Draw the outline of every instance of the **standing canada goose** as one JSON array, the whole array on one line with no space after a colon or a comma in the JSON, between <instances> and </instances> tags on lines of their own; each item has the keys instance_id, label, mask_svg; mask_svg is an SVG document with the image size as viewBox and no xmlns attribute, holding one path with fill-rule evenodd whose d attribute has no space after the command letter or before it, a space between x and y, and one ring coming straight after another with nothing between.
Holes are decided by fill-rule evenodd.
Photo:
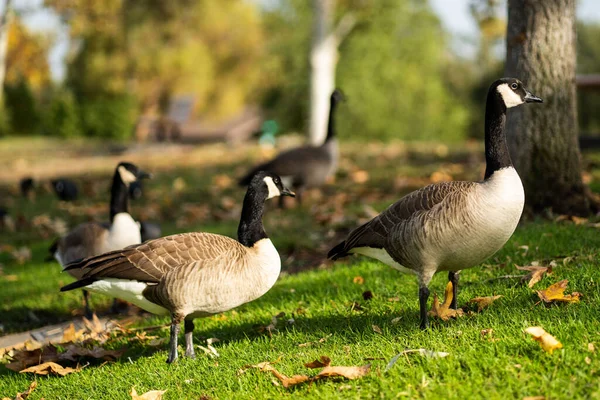
<instances>
[{"instance_id":1,"label":"standing canada goose","mask_svg":"<svg viewBox=\"0 0 600 400\"><path fill-rule=\"evenodd\" d=\"M255 173L262 170L272 172L280 176L285 183L296 191L298 202L301 202L302 193L306 189L323 185L329 177L336 173L338 157L338 145L336 137L334 116L337 104L345 98L337 88L331 95L327 136L322 146L304 146L295 148L282 152L275 158L252 169L249 173L239 180L239 184L243 186L247 185ZM283 206L283 198L280 198L280 206Z\"/></svg>"},{"instance_id":2,"label":"standing canada goose","mask_svg":"<svg viewBox=\"0 0 600 400\"><path fill-rule=\"evenodd\" d=\"M369 256L403 272L415 273L419 279L420 325L423 330L428 326L427 312L428 286L433 275L438 271L449 271L449 279L453 284L453 299L451 307L456 308L456 297L459 271L477 265L496 252L508 241L518 224L524 205L524 190L520 179L512 164L506 142L504 131L507 109L525 103L543 101L527 91L518 79L504 78L496 81L491 85L487 97L485 120L485 146L486 168L484 180L480 182L458 181L433 184L408 194L370 221L352 231L345 240L329 251L328 257L334 260L353 253Z\"/></svg>"},{"instance_id":3,"label":"standing canada goose","mask_svg":"<svg viewBox=\"0 0 600 400\"><path fill-rule=\"evenodd\" d=\"M66 270L76 269L83 272L80 280L61 288L61 292L85 286L89 290L121 298L155 314L171 316L170 350L167 363L177 360L177 339L181 322L185 321L186 356L194 357L192 335L194 327L193 319L226 311L261 297L273 286L279 276L281 264L279 254L265 232L262 221L265 200L281 195L294 196L281 182L276 174L261 171L252 178L244 199L238 231L238 240L216 234L195 232L173 235L149 241L139 245L97 256L68 266Z\"/></svg>"},{"instance_id":4,"label":"standing canada goose","mask_svg":"<svg viewBox=\"0 0 600 400\"><path fill-rule=\"evenodd\" d=\"M27 198L28 198L33 194L35 187L35 182L33 178L31 177L28 177L21 179L19 183L20 190L22 197Z\"/></svg>"},{"instance_id":5,"label":"standing canada goose","mask_svg":"<svg viewBox=\"0 0 600 400\"><path fill-rule=\"evenodd\" d=\"M94 222L84 223L78 226L64 236L56 240L49 250L64 268L67 264L110 251L120 249L133 244L139 244L141 240L140 227L128 212L129 185L137 180L150 176L132 163L122 162L117 165L112 182L110 204L110 223L106 224ZM91 314L88 299L88 292L84 291L85 310L87 315ZM76 269L69 269L69 273L76 278L80 278L83 272Z\"/></svg>"},{"instance_id":6,"label":"standing canada goose","mask_svg":"<svg viewBox=\"0 0 600 400\"><path fill-rule=\"evenodd\" d=\"M52 180L51 183L54 190L59 199L63 201L73 201L78 198L79 192L77 185L74 181L66 178L57 178L59 179Z\"/></svg>"}]
</instances>

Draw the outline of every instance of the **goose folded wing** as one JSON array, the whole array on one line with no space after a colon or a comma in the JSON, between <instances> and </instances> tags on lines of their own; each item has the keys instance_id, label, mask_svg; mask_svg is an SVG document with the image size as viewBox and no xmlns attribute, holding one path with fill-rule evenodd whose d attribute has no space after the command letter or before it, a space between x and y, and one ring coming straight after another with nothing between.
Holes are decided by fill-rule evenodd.
<instances>
[{"instance_id":1,"label":"goose folded wing","mask_svg":"<svg viewBox=\"0 0 600 400\"><path fill-rule=\"evenodd\" d=\"M396 202L370 221L352 231L345 242L344 250L347 251L353 248L366 246L370 247L383 248L387 238L395 227L432 210L437 206L441 206L446 203L451 203L455 199L461 198L466 193L472 189L478 183L465 181L456 181L452 182L445 182L429 185L413 192L405 196Z\"/></svg>"},{"instance_id":2,"label":"goose folded wing","mask_svg":"<svg viewBox=\"0 0 600 400\"><path fill-rule=\"evenodd\" d=\"M124 249L110 252L69 265L66 269L80 268L84 270L82 279L95 280L103 278L113 278L133 280L144 282L155 283L159 282L162 276L171 270L195 263L199 265L210 265L206 261L214 260L228 254L232 246L239 245L237 241L224 236L205 233L185 233L151 240L141 244L130 246Z\"/></svg>"}]
</instances>

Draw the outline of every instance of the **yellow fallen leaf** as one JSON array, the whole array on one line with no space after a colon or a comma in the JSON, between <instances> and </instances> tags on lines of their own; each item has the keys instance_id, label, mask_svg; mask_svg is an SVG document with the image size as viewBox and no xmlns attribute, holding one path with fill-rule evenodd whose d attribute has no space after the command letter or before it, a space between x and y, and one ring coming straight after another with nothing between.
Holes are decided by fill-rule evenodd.
<instances>
[{"instance_id":1,"label":"yellow fallen leaf","mask_svg":"<svg viewBox=\"0 0 600 400\"><path fill-rule=\"evenodd\" d=\"M543 275L546 274L550 275L552 272L552 267L547 267L531 265L532 266L527 266L519 267L521 266L516 266L517 269L526 271L530 271L529 274L525 275L521 278L523 282L528 280L528 287L531 288L538 282L542 279Z\"/></svg>"},{"instance_id":2,"label":"yellow fallen leaf","mask_svg":"<svg viewBox=\"0 0 600 400\"><path fill-rule=\"evenodd\" d=\"M470 300L470 302L472 302L477 303L478 309L480 312L483 308L487 307L502 296L503 295L497 295L495 296L481 297L477 297Z\"/></svg>"},{"instance_id":3,"label":"yellow fallen leaf","mask_svg":"<svg viewBox=\"0 0 600 400\"><path fill-rule=\"evenodd\" d=\"M546 303L550 303L554 301L571 302L579 302L581 294L577 292L573 292L573 293L565 296L564 292L569 281L565 279L552 285L545 290L537 291L539 298Z\"/></svg>"},{"instance_id":4,"label":"yellow fallen leaf","mask_svg":"<svg viewBox=\"0 0 600 400\"><path fill-rule=\"evenodd\" d=\"M33 366L18 372L23 373L32 373L40 375L57 374L55 375L65 376L71 373L75 372L79 372L82 368L76 368L64 367L56 363L52 362L45 362L45 363L38 365Z\"/></svg>"},{"instance_id":5,"label":"yellow fallen leaf","mask_svg":"<svg viewBox=\"0 0 600 400\"><path fill-rule=\"evenodd\" d=\"M526 397L525 397L521 400L546 400L546 397L544 396L528 396Z\"/></svg>"},{"instance_id":6,"label":"yellow fallen leaf","mask_svg":"<svg viewBox=\"0 0 600 400\"><path fill-rule=\"evenodd\" d=\"M319 360L315 360L311 362L303 364L307 368L322 368L329 365L331 363L331 359L329 357L325 356L321 356Z\"/></svg>"},{"instance_id":7,"label":"yellow fallen leaf","mask_svg":"<svg viewBox=\"0 0 600 400\"><path fill-rule=\"evenodd\" d=\"M76 331L75 327L73 323L71 323L63 332L62 344L63 343L75 342L80 339L81 339L84 334L85 330L81 329L83 330Z\"/></svg>"},{"instance_id":8,"label":"yellow fallen leaf","mask_svg":"<svg viewBox=\"0 0 600 400\"><path fill-rule=\"evenodd\" d=\"M353 283L361 285L364 284L364 278L361 276L355 276L353 279Z\"/></svg>"},{"instance_id":9,"label":"yellow fallen leaf","mask_svg":"<svg viewBox=\"0 0 600 400\"><path fill-rule=\"evenodd\" d=\"M445 292L445 297L444 302L440 305L438 297L435 293L431 311L427 314L431 316L436 316L440 318L445 321L452 317L456 318L456 317L464 315L463 309L456 309L456 310L449 308L453 298L453 290L452 282L449 281L446 287Z\"/></svg>"},{"instance_id":10,"label":"yellow fallen leaf","mask_svg":"<svg viewBox=\"0 0 600 400\"><path fill-rule=\"evenodd\" d=\"M555 338L547 332L541 327L536 327L525 328L525 332L533 336L533 339L539 342L544 350L552 355L553 350L558 349L563 347L561 343Z\"/></svg>"},{"instance_id":11,"label":"yellow fallen leaf","mask_svg":"<svg viewBox=\"0 0 600 400\"><path fill-rule=\"evenodd\" d=\"M167 391L165 390L155 390L149 391L141 395L138 395L134 387L132 387L130 393L132 400L158 400L162 399L163 394Z\"/></svg>"},{"instance_id":12,"label":"yellow fallen leaf","mask_svg":"<svg viewBox=\"0 0 600 400\"><path fill-rule=\"evenodd\" d=\"M14 399L15 400L26 400L34 389L37 387L37 381L33 381L27 390L23 392L17 393ZM14 400L7 397L5 397L1 399L4 400Z\"/></svg>"},{"instance_id":13,"label":"yellow fallen leaf","mask_svg":"<svg viewBox=\"0 0 600 400\"><path fill-rule=\"evenodd\" d=\"M327 366L314 378L331 377L336 377L340 376L349 379L356 379L364 376L368 373L370 369L370 365L363 366Z\"/></svg>"}]
</instances>

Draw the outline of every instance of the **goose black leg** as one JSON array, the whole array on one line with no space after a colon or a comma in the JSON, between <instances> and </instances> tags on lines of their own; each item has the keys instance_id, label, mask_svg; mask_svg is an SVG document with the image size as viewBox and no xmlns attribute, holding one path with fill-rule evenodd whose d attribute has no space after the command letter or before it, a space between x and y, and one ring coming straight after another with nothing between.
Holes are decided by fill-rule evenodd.
<instances>
[{"instance_id":1,"label":"goose black leg","mask_svg":"<svg viewBox=\"0 0 600 400\"><path fill-rule=\"evenodd\" d=\"M452 309L457 309L457 297L458 289L459 275L460 271L456 272L450 271L448 275L448 280L452 283L453 289L453 298L450 307Z\"/></svg>"},{"instance_id":2,"label":"goose black leg","mask_svg":"<svg viewBox=\"0 0 600 400\"><path fill-rule=\"evenodd\" d=\"M93 313L89 305L89 293L87 290L83 290L84 306L84 310L85 316L86 318L91 320L93 317Z\"/></svg>"},{"instance_id":3,"label":"goose black leg","mask_svg":"<svg viewBox=\"0 0 600 400\"><path fill-rule=\"evenodd\" d=\"M172 320L170 334L170 347L168 356L167 363L172 363L177 360L178 356L177 351L178 340L178 336L180 329L180 324L182 320L173 315Z\"/></svg>"},{"instance_id":4,"label":"goose black leg","mask_svg":"<svg viewBox=\"0 0 600 400\"><path fill-rule=\"evenodd\" d=\"M429 294L429 289L425 286L419 287L420 318L420 329L427 329L429 325L428 322L427 309L427 305Z\"/></svg>"},{"instance_id":5,"label":"goose black leg","mask_svg":"<svg viewBox=\"0 0 600 400\"><path fill-rule=\"evenodd\" d=\"M186 343L186 347L185 356L191 358L195 358L195 354L193 344L193 337L194 325L193 320L185 320L184 325L185 339Z\"/></svg>"}]
</instances>

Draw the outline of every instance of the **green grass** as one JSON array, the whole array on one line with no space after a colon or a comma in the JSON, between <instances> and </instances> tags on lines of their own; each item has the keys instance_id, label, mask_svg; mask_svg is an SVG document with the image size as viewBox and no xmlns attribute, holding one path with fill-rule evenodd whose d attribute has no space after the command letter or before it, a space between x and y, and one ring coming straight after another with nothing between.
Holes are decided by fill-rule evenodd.
<instances>
[{"instance_id":1,"label":"green grass","mask_svg":"<svg viewBox=\"0 0 600 400\"><path fill-rule=\"evenodd\" d=\"M260 299L219 316L196 320L195 343L205 345L204 338L215 337L222 341L214 345L221 357L212 360L200 351L196 360L181 358L175 365L166 365L167 343L155 348L126 337L114 339L110 347L127 346L127 353L115 363L93 363L80 372L63 377L38 377L38 386L29 399L127 399L132 385L140 393L156 389L167 390L165 400L190 398L251 399L290 397L313 398L377 398L520 399L527 396L544 396L548 399L570 398L581 399L600 398L600 270L598 260L599 230L588 226L539 220L522 223L505 247L481 266L462 272L458 305L475 310L467 301L478 296L503 295L487 309L445 322L433 319L431 330L418 330L417 280L367 258L353 257L334 264L321 262L328 247L337 241L336 231L345 231L364 216L362 202L380 209L409 188L395 189L390 184L396 171L386 171L374 151L351 164L369 170L372 179L360 186L349 181L351 167L343 166L335 188L327 187L325 200L311 199L304 206L282 211L270 208L265 216L265 225L281 253L285 271L301 270L308 264L319 267L294 274L284 272L274 288ZM61 294L56 289L71 279L58 273L58 264L41 262L51 238L34 231L1 237L7 244L32 246L33 260L23 265L15 265L7 255L0 256L5 269L0 279L0 320L8 332L70 318L73 309L81 309L81 294L76 291ZM205 167L202 174L189 168L165 171L148 187L159 192L144 201L165 203L158 213L167 233L197 229L235 235L237 216L212 216L177 227L174 218L184 204L195 202L219 208L224 195L239 200L242 195L235 186L218 192L210 188L213 174L233 174L240 165ZM285 375L316 374L302 365L323 355L331 357L333 365L371 365L370 375L354 381L328 380L289 389L273 385L273 375L255 370L237 373L244 365L279 360L275 367ZM540 305L535 291L563 279L569 279L567 292L578 291L584 296L579 304ZM509 275L525 274L514 267L537 261L546 264L555 259L558 266L531 290L514 278L500 278ZM11 396L26 389L35 377L0 368L0 396ZM563 343L563 348L548 354L522 330L539 324ZM401 357L389 371L384 371L389 360L402 350L420 348L451 353L447 358L428 358L413 354ZM168 202L160 196L159 187L170 184L174 176L183 176L190 188ZM423 159L424 171L413 171L411 176L425 178L445 164L465 161L453 152L450 159ZM348 217L339 221L321 222L320 218L336 207L326 201L342 193L350 198L342 201ZM55 210L46 211L55 200L42 194L32 206L21 205L23 212L61 214ZM257 330L282 310L286 315L272 336ZM447 276L438 273L429 288L442 296ZM166 318L149 317L140 326L168 323ZM97 294L92 301L101 309L110 302ZM69 224L84 220L84 216L68 215ZM481 330L492 328L492 339L481 336ZM361 295L368 289L375 297L366 302ZM168 338L168 329L148 333ZM43 322L37 323L27 315L30 310ZM5 281L6 274L18 276L15 282ZM365 279L363 285L353 282L358 275ZM588 351L588 343L594 343L597 352ZM410 152L403 158L421 159ZM297 345L309 342L317 342L305 348ZM374 331L373 324L381 329L382 335ZM315 261L307 264L303 255ZM133 207L142 210L145 202ZM293 325L284 321L293 316ZM361 191L363 185L374 190Z\"/></svg>"}]
</instances>

